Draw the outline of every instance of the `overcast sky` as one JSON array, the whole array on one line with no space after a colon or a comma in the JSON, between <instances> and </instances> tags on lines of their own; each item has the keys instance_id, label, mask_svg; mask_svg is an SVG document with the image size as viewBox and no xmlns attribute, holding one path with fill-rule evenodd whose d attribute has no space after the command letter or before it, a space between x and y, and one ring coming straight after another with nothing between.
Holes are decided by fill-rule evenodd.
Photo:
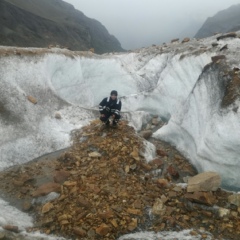
<instances>
[{"instance_id":1,"label":"overcast sky","mask_svg":"<svg viewBox=\"0 0 240 240\"><path fill-rule=\"evenodd\" d=\"M223 10L235 4L239 4L240 0L189 0L65 0L73 5L87 16L95 19L99 21L108 29L109 33L114 35L120 42L123 48L128 49L132 49L166 42L174 38L183 37L194 36L195 34L207 17L215 15L218 11Z\"/></svg>"}]
</instances>

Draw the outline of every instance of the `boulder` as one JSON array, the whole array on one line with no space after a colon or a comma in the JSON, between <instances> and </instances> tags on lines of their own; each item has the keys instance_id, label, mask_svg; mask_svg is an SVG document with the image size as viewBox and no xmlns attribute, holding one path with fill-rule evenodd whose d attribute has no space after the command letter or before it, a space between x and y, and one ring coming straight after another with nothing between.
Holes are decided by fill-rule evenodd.
<instances>
[{"instance_id":1,"label":"boulder","mask_svg":"<svg viewBox=\"0 0 240 240\"><path fill-rule=\"evenodd\" d=\"M232 194L234 195L230 195L228 198L229 203L230 203L237 206L238 207L240 207L240 194Z\"/></svg>"},{"instance_id":2,"label":"boulder","mask_svg":"<svg viewBox=\"0 0 240 240\"><path fill-rule=\"evenodd\" d=\"M222 39L229 38L236 38L237 36L238 35L234 32L230 32L232 33L228 33L218 37L217 38L218 41Z\"/></svg>"},{"instance_id":3,"label":"boulder","mask_svg":"<svg viewBox=\"0 0 240 240\"><path fill-rule=\"evenodd\" d=\"M221 182L221 178L219 174L215 172L203 172L205 173L201 173L189 179L188 183L187 192L191 192L208 191L216 191L220 186Z\"/></svg>"},{"instance_id":4,"label":"boulder","mask_svg":"<svg viewBox=\"0 0 240 240\"><path fill-rule=\"evenodd\" d=\"M210 192L195 192L192 194L189 193L185 194L185 198L191 201L192 202L194 202L207 205L212 206L216 203L216 199L214 195Z\"/></svg>"},{"instance_id":5,"label":"boulder","mask_svg":"<svg viewBox=\"0 0 240 240\"><path fill-rule=\"evenodd\" d=\"M57 183L51 182L47 183L42 185L36 190L32 193L32 196L35 197L44 196L52 192L56 192L60 193L61 189L61 185Z\"/></svg>"}]
</instances>

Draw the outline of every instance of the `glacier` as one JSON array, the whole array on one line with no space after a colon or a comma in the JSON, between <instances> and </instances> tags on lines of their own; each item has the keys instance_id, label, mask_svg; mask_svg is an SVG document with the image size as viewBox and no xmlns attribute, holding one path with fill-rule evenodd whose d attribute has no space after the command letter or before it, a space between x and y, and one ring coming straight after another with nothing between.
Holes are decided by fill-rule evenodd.
<instances>
[{"instance_id":1,"label":"glacier","mask_svg":"<svg viewBox=\"0 0 240 240\"><path fill-rule=\"evenodd\" d=\"M227 87L231 80L227 72L235 68L240 68L238 52L240 48L240 38L219 40L217 48L211 45L216 42L216 36L201 40L193 39L187 43L171 43L160 46L138 49L132 52L98 55L88 52L71 52L65 49L49 49L0 47L0 170L5 169L13 165L27 162L41 155L71 146L70 132L85 125L98 116L98 103L114 89L118 90L123 104L123 116L139 131L149 118L149 114L160 116L167 124L154 133L154 137L167 141L176 146L189 160L199 172L206 171L217 171L222 176L222 186L229 189L240 190L240 182L239 168L240 144L240 102L238 98L226 106L222 106ZM223 54L227 57L224 64L220 62L212 63L211 57ZM27 101L27 96L32 96L38 100L37 105ZM221 53L220 48L227 44L229 49ZM54 118L56 113L61 114L61 119Z\"/></svg>"}]
</instances>

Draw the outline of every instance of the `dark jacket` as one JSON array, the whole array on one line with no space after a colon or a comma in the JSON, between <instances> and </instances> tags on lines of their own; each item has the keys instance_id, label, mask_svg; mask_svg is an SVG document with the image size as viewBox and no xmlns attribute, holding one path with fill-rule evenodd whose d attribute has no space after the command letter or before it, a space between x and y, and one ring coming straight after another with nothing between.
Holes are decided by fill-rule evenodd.
<instances>
[{"instance_id":1,"label":"dark jacket","mask_svg":"<svg viewBox=\"0 0 240 240\"><path fill-rule=\"evenodd\" d=\"M113 100L112 101L111 97L106 97L108 98L104 98L99 105L99 110L101 114L109 113L111 114L115 114L119 116L120 116L121 106L122 105L120 100L119 99Z\"/></svg>"}]
</instances>

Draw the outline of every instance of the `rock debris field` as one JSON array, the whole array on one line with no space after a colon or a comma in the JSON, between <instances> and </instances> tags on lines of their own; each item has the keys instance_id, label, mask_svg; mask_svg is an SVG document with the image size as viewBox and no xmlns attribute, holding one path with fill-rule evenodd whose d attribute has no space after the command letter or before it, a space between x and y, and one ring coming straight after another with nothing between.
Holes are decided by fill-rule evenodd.
<instances>
[{"instance_id":1,"label":"rock debris field","mask_svg":"<svg viewBox=\"0 0 240 240\"><path fill-rule=\"evenodd\" d=\"M220 187L221 179L217 173L209 172L197 175L195 170L184 157L179 154L173 147L166 143L152 139L148 139L156 146L156 157L148 163L144 157L144 138L136 133L134 129L128 125L126 121L121 121L117 129L109 128L101 129L101 123L97 120L79 130L72 132L73 146L57 156L47 157L19 166L15 166L0 173L0 187L3 197L13 205L35 217L34 227L26 229L27 232L41 231L46 234L52 234L72 239L116 239L128 233L140 231L180 231L186 229L192 229L190 233L193 237L198 235L203 239L240 239L240 195L224 191ZM20 231L17 226L6 225L0 235L0 239L20 239Z\"/></svg>"}]
</instances>

